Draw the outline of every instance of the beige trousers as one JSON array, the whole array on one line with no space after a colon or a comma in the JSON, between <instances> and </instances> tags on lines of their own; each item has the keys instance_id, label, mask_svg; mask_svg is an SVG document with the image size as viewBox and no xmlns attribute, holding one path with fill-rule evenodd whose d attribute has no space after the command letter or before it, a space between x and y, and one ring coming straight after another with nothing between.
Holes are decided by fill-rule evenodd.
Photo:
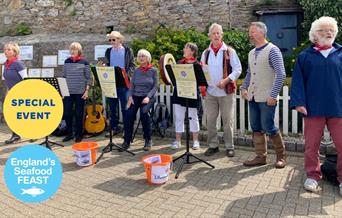
<instances>
[{"instance_id":1,"label":"beige trousers","mask_svg":"<svg viewBox=\"0 0 342 218\"><path fill-rule=\"evenodd\" d=\"M234 116L235 100L235 94L230 94L226 96L220 97L213 96L207 93L205 100L205 107L207 119L208 141L209 147L214 148L218 147L219 143L216 124L217 119L220 111L222 117L224 134L223 135L225 145L226 149L230 149L234 148L233 139Z\"/></svg>"}]
</instances>

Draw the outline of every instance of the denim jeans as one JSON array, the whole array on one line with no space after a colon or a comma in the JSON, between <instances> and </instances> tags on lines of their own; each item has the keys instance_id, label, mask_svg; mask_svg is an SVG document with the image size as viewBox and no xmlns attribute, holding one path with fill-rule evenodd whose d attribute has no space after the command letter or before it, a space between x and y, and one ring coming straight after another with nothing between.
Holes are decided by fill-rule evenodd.
<instances>
[{"instance_id":1,"label":"denim jeans","mask_svg":"<svg viewBox=\"0 0 342 218\"><path fill-rule=\"evenodd\" d=\"M123 118L123 120L125 120L126 112L126 107L128 99L128 89L126 88L117 88L117 97L119 98L107 98L108 103L110 108L110 113L111 119L110 121L111 127L113 130L118 128L119 119L117 111L118 105L119 100L120 100L121 106L121 110Z\"/></svg>"},{"instance_id":2,"label":"denim jeans","mask_svg":"<svg viewBox=\"0 0 342 218\"><path fill-rule=\"evenodd\" d=\"M127 111L127 116L125 120L125 126L124 141L129 144L131 143L133 132L134 122L136 119L136 114L139 108L140 108L140 118L142 122L143 130L143 136L145 140L149 140L151 139L152 131L152 120L148 113L149 111L153 106L155 101L154 99L150 99L150 102L147 104L142 104L142 102L145 97L135 96L133 96L133 100L134 102Z\"/></svg>"},{"instance_id":3,"label":"denim jeans","mask_svg":"<svg viewBox=\"0 0 342 218\"><path fill-rule=\"evenodd\" d=\"M268 106L266 102L257 102L253 99L249 102L250 120L250 124L253 131L254 132L262 132L267 134L268 135L272 136L278 133L278 128L275 126L274 121L276 104L275 106Z\"/></svg>"},{"instance_id":4,"label":"denim jeans","mask_svg":"<svg viewBox=\"0 0 342 218\"><path fill-rule=\"evenodd\" d=\"M83 94L70 94L70 96L64 97L63 101L64 107L64 118L66 122L67 130L67 134L69 135L73 135L73 115L75 115L75 136L77 137L81 137L83 133L84 113L85 100L81 98ZM75 112L73 112L73 106L75 103Z\"/></svg>"}]
</instances>

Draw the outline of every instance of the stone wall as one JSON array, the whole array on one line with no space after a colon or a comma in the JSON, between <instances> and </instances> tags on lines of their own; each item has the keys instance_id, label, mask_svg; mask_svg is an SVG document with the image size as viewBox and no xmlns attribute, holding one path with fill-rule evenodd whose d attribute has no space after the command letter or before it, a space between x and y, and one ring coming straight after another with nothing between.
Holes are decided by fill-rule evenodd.
<instances>
[{"instance_id":1,"label":"stone wall","mask_svg":"<svg viewBox=\"0 0 342 218\"><path fill-rule=\"evenodd\" d=\"M217 22L226 27L246 28L249 22L256 19L253 10L261 4L267 2L274 2L273 5L282 7L294 4L295 0L217 0L138 0L44 0L2 0L0 3L0 36L9 31L15 32L14 28L16 27L18 23L23 22L30 26L34 34L41 33L104 33L109 25L115 28L114 29L128 33L139 32L137 33L147 34L160 25L171 26L182 28L196 27L199 30L205 30L209 23Z\"/></svg>"}]
</instances>

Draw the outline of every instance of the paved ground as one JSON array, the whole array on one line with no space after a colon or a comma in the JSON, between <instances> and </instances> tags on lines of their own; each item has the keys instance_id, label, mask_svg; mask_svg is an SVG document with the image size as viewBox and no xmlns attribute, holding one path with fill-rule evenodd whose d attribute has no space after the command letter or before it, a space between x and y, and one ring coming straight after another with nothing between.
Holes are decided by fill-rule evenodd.
<instances>
[{"instance_id":1,"label":"paved ground","mask_svg":"<svg viewBox=\"0 0 342 218\"><path fill-rule=\"evenodd\" d=\"M25 204L14 199L8 191L3 180L3 172L6 159L17 148L27 143L27 141L8 146L2 142L10 136L8 129L4 125L0 125L0 168L1 174L0 191L0 217L49 217L53 216L64 217L291 217L295 216L324 217L342 217L342 199L338 194L338 189L325 182L321 183L321 190L317 193L308 193L301 187L305 176L303 172L303 159L300 153L289 153L289 165L284 169L273 169L274 155L269 156L269 165L256 168L244 168L241 163L254 155L250 149L243 147L237 147L236 157L229 159L224 156L224 152L208 159L202 155L204 149L192 153L207 160L216 167L213 171L202 163L187 165L178 179L174 179L175 173L172 173L168 182L161 186L150 186L146 184L145 175L141 160L146 153L142 151L143 141L139 138L133 145L132 150L138 154L134 157L126 153L111 152L105 155L101 162L94 166L83 168L79 167L73 162L72 151L70 144L63 148L52 148L63 164L63 180L60 188L56 195L49 200L39 204ZM150 153L164 153L171 154L176 157L183 153L184 149L173 151L167 148L172 139L161 139L156 136L154 142L155 146ZM109 142L102 136L93 139L103 146ZM121 142L120 138L114 142Z\"/></svg>"}]
</instances>

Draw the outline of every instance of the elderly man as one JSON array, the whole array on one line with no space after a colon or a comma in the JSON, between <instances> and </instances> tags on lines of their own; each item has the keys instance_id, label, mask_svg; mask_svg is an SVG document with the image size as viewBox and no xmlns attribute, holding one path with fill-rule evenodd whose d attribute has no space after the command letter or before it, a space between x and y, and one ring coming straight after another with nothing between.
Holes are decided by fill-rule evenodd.
<instances>
[{"instance_id":1,"label":"elderly man","mask_svg":"<svg viewBox=\"0 0 342 218\"><path fill-rule=\"evenodd\" d=\"M123 45L124 37L119 31L113 31L109 34L107 34L108 41L111 43L112 47L107 49L105 53L105 57L106 57L108 61L107 66L118 66L125 70L129 77L134 71L135 67L134 62L133 50ZM118 125L119 121L117 114L117 108L119 100L121 104L121 109L123 118L125 118L126 108L127 103L128 99L128 87L117 87L117 94L118 98L108 98L110 109L111 123L111 127L114 135L122 131L121 130ZM105 136L107 137L110 135L108 134Z\"/></svg>"},{"instance_id":2,"label":"elderly man","mask_svg":"<svg viewBox=\"0 0 342 218\"><path fill-rule=\"evenodd\" d=\"M305 142L304 165L307 176L307 178L304 184L304 188L309 191L316 191L318 187L318 182L322 177L320 169L320 164L319 153L320 141L326 124L335 144L338 156L337 165L337 170L338 180L340 184L340 193L342 196L342 136L341 132L342 126L342 46L334 42L338 31L337 21L331 17L321 17L313 22L309 34L310 40L313 44L308 48L302 51L299 55L297 59L293 74L291 88L290 92L291 96L291 107L304 115L304 134Z\"/></svg>"},{"instance_id":3,"label":"elderly man","mask_svg":"<svg viewBox=\"0 0 342 218\"><path fill-rule=\"evenodd\" d=\"M204 154L210 156L219 151L218 144L219 142L217 133L216 122L219 112L221 112L223 122L224 136L223 134L226 150L226 155L229 157L233 157L235 153L234 151L233 136L234 112L235 91L236 87L235 81L241 75L241 63L234 49L226 45L222 40L223 31L221 25L215 23L210 26L208 35L211 41L210 46L203 52L201 60L203 64L208 65L211 81L208 82L208 87L205 102L207 113L207 118L208 140L209 147Z\"/></svg>"},{"instance_id":4,"label":"elderly man","mask_svg":"<svg viewBox=\"0 0 342 218\"><path fill-rule=\"evenodd\" d=\"M252 22L249 28L249 35L251 43L256 47L249 52L247 74L243 84L240 89L243 97L248 100L250 113L250 122L253 133L253 142L255 147L256 157L252 160L248 160L243 163L246 166L266 165L267 147L266 133L270 138L275 146L276 156L275 168L284 168L286 164L285 155L285 147L279 130L274 123L275 110L277 102L278 95L283 85L284 80L286 76L281 52L278 47L266 40L267 28L265 24L261 22Z\"/></svg>"}]
</instances>

